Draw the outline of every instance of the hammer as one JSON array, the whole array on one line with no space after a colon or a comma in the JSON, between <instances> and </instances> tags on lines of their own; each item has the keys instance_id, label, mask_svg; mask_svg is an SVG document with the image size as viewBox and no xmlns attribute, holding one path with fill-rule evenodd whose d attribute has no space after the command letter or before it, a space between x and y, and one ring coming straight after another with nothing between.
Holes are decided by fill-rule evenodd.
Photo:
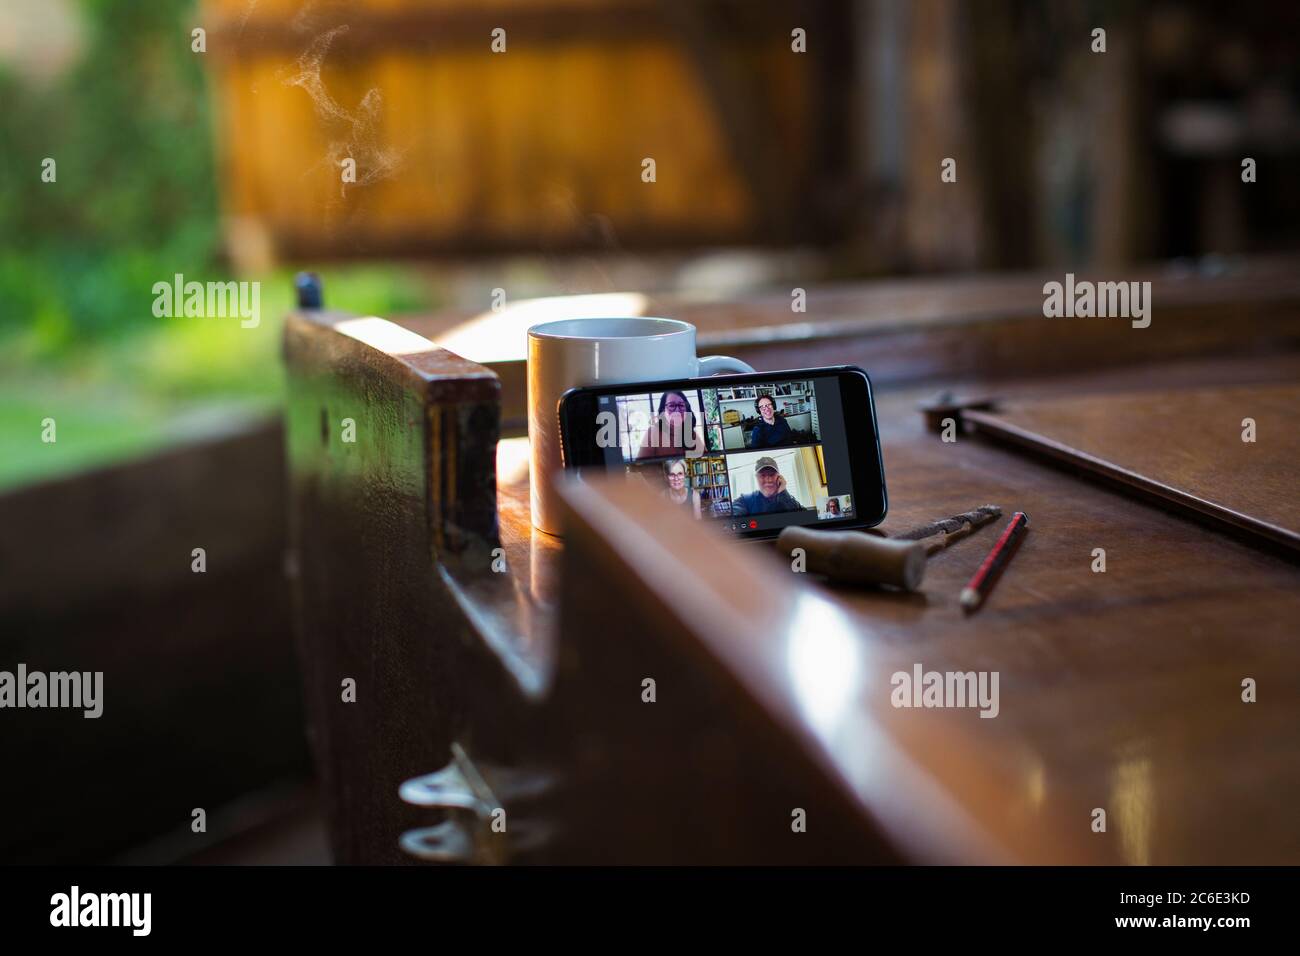
<instances>
[{"instance_id":1,"label":"hammer","mask_svg":"<svg viewBox=\"0 0 1300 956\"><path fill-rule=\"evenodd\" d=\"M791 554L795 548L803 549L807 570L846 583L888 585L910 591L916 590L923 579L927 557L999 516L1002 509L993 504L914 528L890 539L856 531L818 531L805 526L791 526L783 529L775 545L782 554ZM926 541L942 534L942 539Z\"/></svg>"}]
</instances>

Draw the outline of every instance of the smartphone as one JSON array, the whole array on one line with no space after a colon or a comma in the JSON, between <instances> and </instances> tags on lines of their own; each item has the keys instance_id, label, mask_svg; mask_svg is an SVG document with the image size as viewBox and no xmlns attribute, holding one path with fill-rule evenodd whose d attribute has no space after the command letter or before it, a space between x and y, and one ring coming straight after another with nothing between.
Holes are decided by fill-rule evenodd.
<instances>
[{"instance_id":1,"label":"smartphone","mask_svg":"<svg viewBox=\"0 0 1300 956\"><path fill-rule=\"evenodd\" d=\"M772 538L790 524L840 529L875 526L887 515L887 497L872 389L867 373L857 367L841 366L570 389L560 398L559 411L564 466L581 474L593 471L625 476L659 494L665 508L677 507L742 539Z\"/></svg>"}]
</instances>

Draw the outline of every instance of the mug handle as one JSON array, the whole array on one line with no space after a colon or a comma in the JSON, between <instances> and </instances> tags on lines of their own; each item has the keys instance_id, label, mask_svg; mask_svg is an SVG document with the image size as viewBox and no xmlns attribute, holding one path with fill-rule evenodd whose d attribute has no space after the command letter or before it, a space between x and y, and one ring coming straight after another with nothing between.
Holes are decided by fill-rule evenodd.
<instances>
[{"instance_id":1,"label":"mug handle","mask_svg":"<svg viewBox=\"0 0 1300 956\"><path fill-rule=\"evenodd\" d=\"M747 363L733 357L713 355L699 358L697 374L700 378L727 372L751 373L757 371Z\"/></svg>"}]
</instances>

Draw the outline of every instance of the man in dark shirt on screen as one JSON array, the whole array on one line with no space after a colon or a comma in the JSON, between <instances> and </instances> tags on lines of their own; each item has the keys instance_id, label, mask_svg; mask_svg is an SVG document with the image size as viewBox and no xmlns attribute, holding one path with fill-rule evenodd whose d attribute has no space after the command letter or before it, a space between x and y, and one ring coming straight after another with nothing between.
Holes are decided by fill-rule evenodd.
<instances>
[{"instance_id":1,"label":"man in dark shirt on screen","mask_svg":"<svg viewBox=\"0 0 1300 956\"><path fill-rule=\"evenodd\" d=\"M786 489L786 481L780 474L774 458L764 456L758 459L755 468L758 490L734 499L731 512L735 516L748 516L802 510L802 505Z\"/></svg>"}]
</instances>

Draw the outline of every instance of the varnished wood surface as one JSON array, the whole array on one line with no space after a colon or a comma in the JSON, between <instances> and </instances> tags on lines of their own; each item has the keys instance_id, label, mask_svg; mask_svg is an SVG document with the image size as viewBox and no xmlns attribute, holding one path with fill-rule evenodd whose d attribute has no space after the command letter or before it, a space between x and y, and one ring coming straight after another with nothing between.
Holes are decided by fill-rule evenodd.
<instances>
[{"instance_id":1,"label":"varnished wood surface","mask_svg":"<svg viewBox=\"0 0 1300 956\"><path fill-rule=\"evenodd\" d=\"M528 477L528 441L523 436L501 440L498 444L497 469L501 480L498 496L498 516L501 540L512 573L537 607L544 612L553 612L558 592L558 565L563 542L560 538L544 533L533 527L531 522Z\"/></svg>"},{"instance_id":2,"label":"varnished wood surface","mask_svg":"<svg viewBox=\"0 0 1300 956\"><path fill-rule=\"evenodd\" d=\"M1135 400L1149 391L1163 392L1203 385L1230 388L1256 383L1268 389L1300 378L1300 354L1284 354L1267 358L1195 359L1143 367L1080 372L1046 382L1033 378L1017 381L974 377L943 382L942 389L966 396L994 395L1015 404L1042 401L1044 395L1070 396L1081 401L1120 394ZM498 502L501 537L512 569L526 581L533 599L545 607L553 607L558 597L558 563L564 540L532 529L528 505L527 438L521 436L501 440L498 444L497 470L499 481ZM907 497L899 498L902 478L895 482L892 456L897 440L914 438L920 408L933 399L941 385L880 389L878 406L890 493L890 514L882 528L896 532L939 516L938 512L911 521L903 510ZM869 370L872 356L850 352Z\"/></svg>"},{"instance_id":3,"label":"varnished wood surface","mask_svg":"<svg viewBox=\"0 0 1300 956\"><path fill-rule=\"evenodd\" d=\"M711 298L685 293L604 292L563 297L553 303L560 311L548 314L548 300L514 301L498 312L461 308L397 317L395 321L436 341L478 319L500 335L482 337L459 352L480 361L502 361L526 357L526 321L611 314L610 308L622 308L627 314L670 315L696 324L705 345L783 342L796 345L809 338L833 337L844 332L926 331L955 322L1042 316L1044 282L1064 280L1064 272L1014 273L878 279L850 282L820 283L804 288L806 311L794 312L790 289ZM1103 277L1080 272L1075 279L1151 281L1156 329L1163 310L1205 305L1229 309L1239 320L1250 313L1252 304L1296 300L1300 295L1300 280L1295 257L1243 259L1217 273L1204 273L1187 266L1155 265ZM1051 320L1066 330L1088 319Z\"/></svg>"},{"instance_id":4,"label":"varnished wood surface","mask_svg":"<svg viewBox=\"0 0 1300 956\"><path fill-rule=\"evenodd\" d=\"M914 389L882 395L879 410L892 508L884 529L897 531L989 501L1032 515L1032 531L982 611L965 618L956 599L1001 527L991 527L932 558L921 594L834 588L795 575L770 546L722 542L693 522L675 522L607 490L604 505L572 504L597 538L586 586L602 590L637 581L637 615L668 614L663 630L688 661L709 661L721 689L738 681L755 718L814 748L824 771L913 859L977 862L1280 863L1300 859L1300 830L1292 812L1300 775L1292 728L1300 725L1300 652L1293 640L1300 613L1300 567L1052 465L967 435L950 445L925 430L918 407L929 393ZM1001 713L992 720L967 712L896 711L888 706L888 674L916 663L938 671L996 670L1000 673ZM1295 360L1282 358L1267 368L1231 362L1168 366L1148 384L1294 374ZM1035 381L1010 390L1020 396L1088 387L1086 375L1050 388ZM1260 685L1259 703L1241 702L1241 680L1250 676ZM1108 833L1091 832L1092 809L1107 809ZM1097 382L1098 387L1133 388L1135 373ZM1106 549L1106 572L1093 573L1094 548ZM809 677L793 671L798 653L808 653ZM842 670L861 667L862 678L845 687ZM950 804L943 812L916 809L930 799ZM643 564L659 560L655 576Z\"/></svg>"},{"instance_id":5,"label":"varnished wood surface","mask_svg":"<svg viewBox=\"0 0 1300 956\"><path fill-rule=\"evenodd\" d=\"M941 389L960 395L995 392L1004 401L1295 381L1300 360L1283 346L1295 317L1281 297L1237 325L1234 354L1221 355L1226 305L1153 337L1138 329L1121 333L1145 344L1121 363L1088 364L1089 329L1066 323L1041 332L1058 337L1043 364L1007 369L940 356L944 374L879 388L879 415L892 508L885 529L894 531L989 502L1031 513L1033 529L981 612L963 618L955 598L997 532L987 528L933 559L921 594L822 588L765 546L725 541L681 516L663 516L619 488L570 490L571 530L563 543L530 529L523 440L495 441L497 380L418 337L384 325L343 330L338 317L291 319L290 458L311 706L329 733L323 752L335 840L349 859L388 860L399 831L422 816L391 805L401 774L427 774L444 764L453 740L520 826L474 859L567 862L995 862L1268 863L1300 860L1294 798L1300 779L1292 730L1300 721L1300 662L1293 639L1300 602L1300 567L1062 467L965 434L950 445L926 430L919 406ZM911 668L999 672L1001 712L899 710L889 705L889 674ZM380 693L357 711L335 712L339 671L356 670ZM352 409L370 442L354 451L324 440L322 407L328 421ZM895 361L871 336L840 343L834 359L875 369ZM989 321L987 341L1015 349L1020 320ZM791 838L791 808L809 811L809 839ZM642 680L659 674L661 695L653 707L641 701ZM1258 681L1258 703L1241 702L1242 679ZM1108 832L1092 833L1093 809L1107 810ZM1106 549L1106 573L1092 572L1095 548ZM509 570L490 568L499 546Z\"/></svg>"},{"instance_id":6,"label":"varnished wood surface","mask_svg":"<svg viewBox=\"0 0 1300 956\"><path fill-rule=\"evenodd\" d=\"M978 378L989 382L1008 382L1191 359L1201 355L1266 357L1300 347L1300 271L1294 259L1248 260L1222 276L1189 275L1167 267L1134 271L1124 279L1151 281L1152 323L1147 329L1135 329L1123 318L1048 318L1043 315L1043 283L1063 280L1063 274L978 275L935 279L901 279L817 286L806 289L806 312L792 312L790 290L712 301L681 295L610 293L511 303L499 312L452 310L434 316L402 316L400 324L490 368L501 378L503 430L522 434L524 420L526 331L531 324L552 319L628 314L673 316L697 325L699 352L735 355L760 369L811 367L857 361L870 371L874 384L885 385Z\"/></svg>"},{"instance_id":7,"label":"varnished wood surface","mask_svg":"<svg viewBox=\"0 0 1300 956\"><path fill-rule=\"evenodd\" d=\"M900 600L882 593L836 591L841 604L883 643L936 670L998 669L1002 676L1002 713L975 725L987 747L1001 741L1019 753L1018 767L1003 779L1009 824L1052 807L1082 828L1092 807L1109 807L1110 833L1102 842L1113 861L1135 863L1282 862L1300 859L1300 832L1291 809L1300 784L1300 764L1289 727L1300 724L1300 652L1293 640L1300 610L1300 567L1062 470L971 438L946 445L907 415L913 396L899 395L882 401L891 510L886 529L903 527L987 500L1031 515L1032 529L983 610L964 619L956 598L996 533L983 532L932 558L921 601ZM1240 681L1248 676L1271 688L1266 701L1242 703ZM1094 548L1106 549L1106 573L1092 572Z\"/></svg>"},{"instance_id":8,"label":"varnished wood surface","mask_svg":"<svg viewBox=\"0 0 1300 956\"><path fill-rule=\"evenodd\" d=\"M1300 496L1296 495L1295 465L1300 461L1300 431L1295 424L1300 405L1300 385L1238 385L1229 387L1203 387L1027 401L1001 408L962 414L963 421L979 431L1091 471L1269 542L1300 551ZM1247 426L1254 437L1246 442Z\"/></svg>"},{"instance_id":9,"label":"varnished wood surface","mask_svg":"<svg viewBox=\"0 0 1300 956\"><path fill-rule=\"evenodd\" d=\"M288 388L286 435L290 496L290 545L300 572L292 583L309 729L324 794L335 858L340 863L409 863L398 847L399 835L419 817L395 796L404 780L440 766L465 711L463 636L472 627L497 666L476 682L483 687L492 675L524 694L535 671L525 662L527 617L508 575L492 575L489 555L496 536L496 378L485 370L381 319L307 310L288 316L284 333ZM507 631L514 639L490 643Z\"/></svg>"}]
</instances>

